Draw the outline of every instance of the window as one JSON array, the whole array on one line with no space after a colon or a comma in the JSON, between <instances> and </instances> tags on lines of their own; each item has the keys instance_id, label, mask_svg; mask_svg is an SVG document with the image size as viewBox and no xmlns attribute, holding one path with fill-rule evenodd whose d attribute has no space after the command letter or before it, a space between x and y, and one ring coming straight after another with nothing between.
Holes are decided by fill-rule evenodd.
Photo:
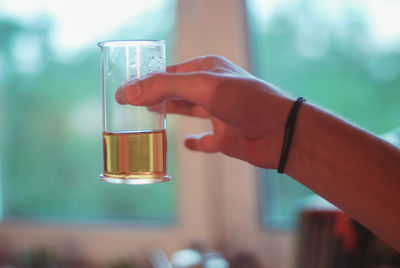
<instances>
[{"instance_id":1,"label":"window","mask_svg":"<svg viewBox=\"0 0 400 268\"><path fill-rule=\"evenodd\" d=\"M152 0L148 1L114 1L111 6L108 2L76 1L61 4L57 1L7 1L1 2L0 29L1 40L0 45L1 133L1 184L2 218L56 219L63 219L84 221L136 219L168 223L174 220L176 212L175 196L176 188L174 145L169 143L169 172L174 178L173 182L150 186L134 187L101 183L97 177L102 171L100 52L95 43L107 39L165 39L168 45L167 58L172 56L174 45L175 1ZM173 127L168 134L173 137Z\"/></svg>"},{"instance_id":2,"label":"window","mask_svg":"<svg viewBox=\"0 0 400 268\"><path fill-rule=\"evenodd\" d=\"M271 82L295 96L304 96L308 101L321 106L376 134L382 134L400 126L400 91L398 86L400 82L400 42L399 17L400 3L392 1L316 1L296 0L276 1L248 0L249 28L251 42L252 62L255 74L263 79ZM313 193L287 177L266 171L260 171L261 182L263 191L263 222L269 226L290 227L295 223L297 213Z\"/></svg>"}]
</instances>

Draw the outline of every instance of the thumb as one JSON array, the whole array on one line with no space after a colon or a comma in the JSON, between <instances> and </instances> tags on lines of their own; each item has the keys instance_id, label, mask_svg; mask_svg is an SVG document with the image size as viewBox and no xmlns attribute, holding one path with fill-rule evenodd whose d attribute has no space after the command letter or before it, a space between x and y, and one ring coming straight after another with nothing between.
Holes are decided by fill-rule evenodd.
<instances>
[{"instance_id":1,"label":"thumb","mask_svg":"<svg viewBox=\"0 0 400 268\"><path fill-rule=\"evenodd\" d=\"M218 152L219 150L218 146L216 142L215 137L213 132L207 132L200 134L196 135L192 135L188 136L185 140L185 145L188 149L196 151L201 151L211 153Z\"/></svg>"}]
</instances>

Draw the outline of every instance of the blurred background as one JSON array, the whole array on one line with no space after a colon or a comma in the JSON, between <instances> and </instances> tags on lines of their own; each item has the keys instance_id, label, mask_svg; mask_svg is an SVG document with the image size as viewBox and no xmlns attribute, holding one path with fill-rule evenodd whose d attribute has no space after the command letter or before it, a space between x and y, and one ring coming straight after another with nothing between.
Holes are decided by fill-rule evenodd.
<instances>
[{"instance_id":1,"label":"blurred background","mask_svg":"<svg viewBox=\"0 0 400 268\"><path fill-rule=\"evenodd\" d=\"M206 54L220 54L259 77L273 83L295 96L300 96L372 132L396 142L400 117L400 2L393 0L374 1L370 0L149 0L112 1L0 0L0 267L168 267L169 260L177 267L229 267L259 267L400 267L399 255L357 223L290 178L217 154L209 155L190 152L184 149L182 142L186 135L210 130L210 124L202 120L168 115L168 172L173 178L172 182L142 186L114 185L100 182L97 178L102 171L102 144L100 54L96 42L117 39L166 39L168 65Z\"/></svg>"}]
</instances>

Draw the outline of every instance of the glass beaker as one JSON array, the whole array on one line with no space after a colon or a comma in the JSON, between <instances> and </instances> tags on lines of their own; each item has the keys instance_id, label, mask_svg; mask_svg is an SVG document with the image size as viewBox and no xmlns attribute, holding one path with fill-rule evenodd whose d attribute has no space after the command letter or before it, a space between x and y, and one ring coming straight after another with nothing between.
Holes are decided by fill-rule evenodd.
<instances>
[{"instance_id":1,"label":"glass beaker","mask_svg":"<svg viewBox=\"0 0 400 268\"><path fill-rule=\"evenodd\" d=\"M107 182L133 184L146 184L166 181L171 178L166 172L166 154L167 150L165 101L158 106L157 111L151 111L146 107L119 104L115 98L115 93L122 84L139 78L153 72L165 72L166 61L165 56L165 41L157 40L139 40L137 41L104 41L97 44L101 49L102 82L103 98L103 143L104 173L100 175L100 179Z\"/></svg>"}]
</instances>

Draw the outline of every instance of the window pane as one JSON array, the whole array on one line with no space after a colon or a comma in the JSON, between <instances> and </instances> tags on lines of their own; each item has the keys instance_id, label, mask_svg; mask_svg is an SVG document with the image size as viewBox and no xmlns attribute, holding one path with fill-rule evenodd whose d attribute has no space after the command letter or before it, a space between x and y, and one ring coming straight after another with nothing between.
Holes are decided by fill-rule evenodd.
<instances>
[{"instance_id":1,"label":"window pane","mask_svg":"<svg viewBox=\"0 0 400 268\"><path fill-rule=\"evenodd\" d=\"M176 187L175 156L173 141L173 128L169 128L168 170L175 180L168 183L140 186L117 185L100 182L97 177L102 171L102 143L100 53L96 43L106 39L163 39L167 41L167 58L171 59L174 39L175 5L173 1L154 0L150 1L114 1L112 5L96 1L71 1L68 5L54 1L20 1L10 0L0 3L3 12L0 16L0 75L1 139L1 190L3 218L61 218L85 220L128 219L170 221L174 219L176 211L175 198Z\"/></svg>"},{"instance_id":2,"label":"window pane","mask_svg":"<svg viewBox=\"0 0 400 268\"><path fill-rule=\"evenodd\" d=\"M376 134L382 134L400 126L400 48L400 20L398 14L400 10L400 3L395 1L343 1L297 0L275 1L249 0L248 4L250 35L253 67L256 75L275 84L295 96L304 96L308 101L321 106ZM295 213L301 206L300 199L312 194L289 178L285 178L261 171L265 192L264 201L264 214L278 220L278 224L293 224L295 220ZM270 195L271 188L277 189L277 195Z\"/></svg>"}]
</instances>

